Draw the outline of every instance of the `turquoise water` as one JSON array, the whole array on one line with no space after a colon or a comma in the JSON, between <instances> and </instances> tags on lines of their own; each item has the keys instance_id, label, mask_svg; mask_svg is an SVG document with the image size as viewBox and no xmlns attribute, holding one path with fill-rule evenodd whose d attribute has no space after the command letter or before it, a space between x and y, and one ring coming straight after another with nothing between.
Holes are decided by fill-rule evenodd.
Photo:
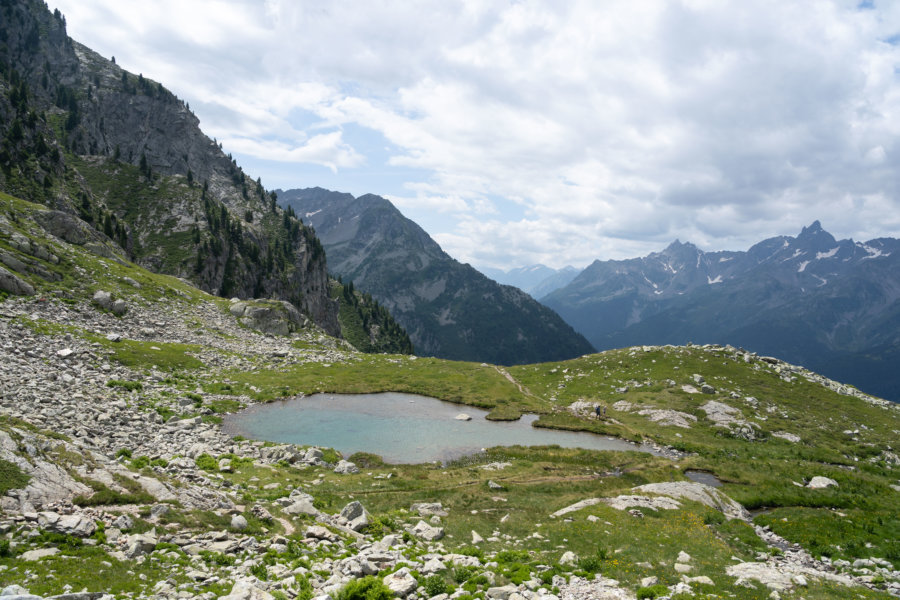
<instances>
[{"instance_id":1,"label":"turquoise water","mask_svg":"<svg viewBox=\"0 0 900 600\"><path fill-rule=\"evenodd\" d=\"M486 411L417 395L394 393L351 395L325 394L258 405L225 418L223 426L230 434L269 441L330 447L340 451L345 457L359 451L374 453L390 463L419 463L451 460L494 446L527 445L554 445L599 450L626 450L651 452L646 448L618 439L593 434L535 428L530 425L538 417L529 415L511 423L485 420ZM471 421L455 420L461 412L473 417Z\"/></svg>"}]
</instances>

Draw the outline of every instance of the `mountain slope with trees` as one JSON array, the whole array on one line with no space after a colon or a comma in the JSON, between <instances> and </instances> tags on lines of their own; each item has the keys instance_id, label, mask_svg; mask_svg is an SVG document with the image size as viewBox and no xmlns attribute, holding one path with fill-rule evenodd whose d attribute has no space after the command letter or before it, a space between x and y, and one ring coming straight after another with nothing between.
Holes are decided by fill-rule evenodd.
<instances>
[{"instance_id":1,"label":"mountain slope with trees","mask_svg":"<svg viewBox=\"0 0 900 600\"><path fill-rule=\"evenodd\" d=\"M337 303L330 297L324 251L316 236L291 213L281 209L259 179L253 180L203 132L189 107L160 84L128 72L67 36L64 17L37 0L23 0L0 4L0 190L49 207L59 238L71 234L80 219L116 245L119 254L148 268L189 279L204 290L224 296L272 297L293 303L329 332L338 334Z\"/></svg>"}]
</instances>

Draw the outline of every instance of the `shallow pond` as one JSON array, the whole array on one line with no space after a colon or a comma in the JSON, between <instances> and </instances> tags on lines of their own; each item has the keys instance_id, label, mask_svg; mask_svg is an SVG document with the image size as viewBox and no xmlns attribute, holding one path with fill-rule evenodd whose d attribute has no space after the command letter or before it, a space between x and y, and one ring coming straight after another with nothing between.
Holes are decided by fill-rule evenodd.
<instances>
[{"instance_id":1,"label":"shallow pond","mask_svg":"<svg viewBox=\"0 0 900 600\"><path fill-rule=\"evenodd\" d=\"M705 484L715 488L721 487L723 484L721 480L715 475L707 471L693 470L686 470L684 473L689 480L696 482Z\"/></svg>"},{"instance_id":2,"label":"shallow pond","mask_svg":"<svg viewBox=\"0 0 900 600\"><path fill-rule=\"evenodd\" d=\"M636 445L619 439L593 434L536 428L531 426L538 416L528 414L517 421L503 422L485 420L487 411L416 395L395 393L349 395L323 394L258 405L225 418L223 426L229 434L255 439L334 448L347 456L359 451L374 453L391 463L417 463L452 460L492 446L526 445L554 445L599 450L638 451L653 452L649 447ZM460 412L472 416L470 421L456 420Z\"/></svg>"}]
</instances>

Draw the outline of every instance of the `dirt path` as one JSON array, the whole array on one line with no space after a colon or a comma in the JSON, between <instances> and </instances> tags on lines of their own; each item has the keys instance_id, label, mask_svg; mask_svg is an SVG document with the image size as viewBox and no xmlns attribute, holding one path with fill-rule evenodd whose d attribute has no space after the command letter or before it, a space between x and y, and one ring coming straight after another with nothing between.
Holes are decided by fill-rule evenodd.
<instances>
[{"instance_id":1,"label":"dirt path","mask_svg":"<svg viewBox=\"0 0 900 600\"><path fill-rule=\"evenodd\" d=\"M500 374L506 378L510 382L516 386L520 393L535 399L542 400L541 398L532 393L529 389L524 386L519 382L506 370L499 366L494 366L495 370Z\"/></svg>"}]
</instances>

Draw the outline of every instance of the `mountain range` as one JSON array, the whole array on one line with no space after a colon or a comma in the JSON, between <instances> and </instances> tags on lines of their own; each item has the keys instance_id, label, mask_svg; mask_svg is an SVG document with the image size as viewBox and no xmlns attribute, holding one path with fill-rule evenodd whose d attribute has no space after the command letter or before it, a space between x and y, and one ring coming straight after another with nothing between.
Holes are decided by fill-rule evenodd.
<instances>
[{"instance_id":1,"label":"mountain range","mask_svg":"<svg viewBox=\"0 0 900 600\"><path fill-rule=\"evenodd\" d=\"M331 273L367 292L389 309L396 320L406 329L418 354L453 359L509 364L540 362L576 357L593 351L591 345L556 314L517 288L498 284L469 266L453 259L419 226L402 215L388 200L374 195L354 196L317 188L276 191L281 203L314 228L327 253Z\"/></svg>"},{"instance_id":2,"label":"mountain range","mask_svg":"<svg viewBox=\"0 0 900 600\"><path fill-rule=\"evenodd\" d=\"M796 237L783 236L766 239L745 251L704 252L690 243L674 242L664 250L638 259L595 261L567 285L541 299L552 308L599 349L645 344L721 343L734 345L803 365L882 397L900 401L900 377L895 366L900 363L900 239L883 238L862 242L835 239L816 220Z\"/></svg>"},{"instance_id":3,"label":"mountain range","mask_svg":"<svg viewBox=\"0 0 900 600\"><path fill-rule=\"evenodd\" d=\"M484 267L479 269L482 273L501 284L515 286L529 294L535 299L539 299L566 285L579 274L580 270L568 265L559 270L540 264L533 265L506 270Z\"/></svg>"}]
</instances>

